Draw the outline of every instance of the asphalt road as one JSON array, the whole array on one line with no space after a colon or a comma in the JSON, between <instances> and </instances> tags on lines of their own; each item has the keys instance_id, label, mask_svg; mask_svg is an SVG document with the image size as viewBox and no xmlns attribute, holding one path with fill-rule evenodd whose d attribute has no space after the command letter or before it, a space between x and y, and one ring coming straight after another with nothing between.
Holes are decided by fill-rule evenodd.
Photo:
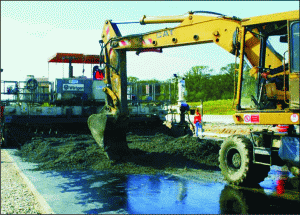
<instances>
[{"instance_id":1,"label":"asphalt road","mask_svg":"<svg viewBox=\"0 0 300 215\"><path fill-rule=\"evenodd\" d=\"M55 213L60 214L69 214L126 213L134 214L138 213L142 214L147 213L182 213L189 214L193 213L202 214L239 213L297 213L299 203L299 192L285 190L282 186L279 194L278 181L282 175L288 175L290 174L279 167L272 167L268 178L260 184L261 189L254 189L228 186L221 178L220 172L216 171L210 172L204 172L197 176L188 173L184 174L172 175L168 174L162 175L124 175L98 171L37 171L33 169L39 164L24 162L18 157L14 155L14 149L8 150L8 152L21 171L25 174ZM262 205L261 209L256 205Z\"/></svg>"},{"instance_id":2,"label":"asphalt road","mask_svg":"<svg viewBox=\"0 0 300 215\"><path fill-rule=\"evenodd\" d=\"M182 177L177 177L169 174L163 175L123 175L97 171L64 171L60 172L54 171L33 171L37 164L24 162L18 157L13 155L14 150L8 150L8 152L19 168L28 178L34 185L38 191L44 198L53 211L58 214L65 214L126 213L190 213L216 214L220 213L219 196L225 185L224 182L202 181L188 180Z\"/></svg>"}]
</instances>

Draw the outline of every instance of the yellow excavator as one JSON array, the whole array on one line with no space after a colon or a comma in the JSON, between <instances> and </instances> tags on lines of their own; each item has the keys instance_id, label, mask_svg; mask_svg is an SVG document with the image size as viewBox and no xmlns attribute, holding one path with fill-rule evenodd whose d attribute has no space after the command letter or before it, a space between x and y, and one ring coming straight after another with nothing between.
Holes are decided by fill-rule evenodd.
<instances>
[{"instance_id":1,"label":"yellow excavator","mask_svg":"<svg viewBox=\"0 0 300 215\"><path fill-rule=\"evenodd\" d=\"M236 112L233 117L236 124L261 125L287 125L287 132L276 132L269 130L264 130L260 132L251 132L250 136L234 135L229 137L223 142L219 154L220 169L225 178L229 183L237 185L251 183L258 183L266 177L272 165L288 165L294 174L299 174L299 140L295 126L299 124L299 10L242 19L208 11L191 11L184 15L176 16L151 17L143 16L139 23L143 25L147 24L178 23L178 26L153 31L146 33L122 36L118 28L118 23L109 20L105 21L102 34L100 60L100 66L105 72L105 80L106 86L103 90L107 95L105 108L98 114L91 115L88 120L88 125L95 140L110 159L115 160L121 159L130 153L126 140L126 128L128 116L127 95L126 51L134 51L138 53L152 51L161 53L163 48L210 43L216 44L235 56L239 61L236 70L238 78L235 89L235 108ZM272 46L268 39L274 36L287 45L287 50L281 56ZM245 64L248 60L252 67L250 71L245 70Z\"/></svg>"}]
</instances>

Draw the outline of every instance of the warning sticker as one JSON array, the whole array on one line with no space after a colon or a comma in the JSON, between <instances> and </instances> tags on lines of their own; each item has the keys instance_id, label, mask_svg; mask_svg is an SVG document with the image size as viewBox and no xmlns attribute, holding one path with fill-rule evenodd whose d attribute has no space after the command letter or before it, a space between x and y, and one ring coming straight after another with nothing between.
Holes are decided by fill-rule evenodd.
<instances>
[{"instance_id":1,"label":"warning sticker","mask_svg":"<svg viewBox=\"0 0 300 215\"><path fill-rule=\"evenodd\" d=\"M294 122L298 122L299 120L299 116L296 114L292 114L290 118L291 121Z\"/></svg>"},{"instance_id":2,"label":"warning sticker","mask_svg":"<svg viewBox=\"0 0 300 215\"><path fill-rule=\"evenodd\" d=\"M251 123L251 115L247 114L245 114L244 117L244 122L247 123Z\"/></svg>"},{"instance_id":3,"label":"warning sticker","mask_svg":"<svg viewBox=\"0 0 300 215\"><path fill-rule=\"evenodd\" d=\"M259 123L259 114L252 114L251 117L251 123Z\"/></svg>"},{"instance_id":4,"label":"warning sticker","mask_svg":"<svg viewBox=\"0 0 300 215\"><path fill-rule=\"evenodd\" d=\"M245 114L244 117L244 123L259 123L260 120L259 115L260 114Z\"/></svg>"}]
</instances>

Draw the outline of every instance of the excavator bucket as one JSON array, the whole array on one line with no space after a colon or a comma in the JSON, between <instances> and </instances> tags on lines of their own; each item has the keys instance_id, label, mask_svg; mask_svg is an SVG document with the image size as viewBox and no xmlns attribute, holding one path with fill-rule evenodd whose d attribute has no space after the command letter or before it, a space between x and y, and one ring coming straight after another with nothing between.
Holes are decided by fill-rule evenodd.
<instances>
[{"instance_id":1,"label":"excavator bucket","mask_svg":"<svg viewBox=\"0 0 300 215\"><path fill-rule=\"evenodd\" d=\"M92 135L95 140L100 147L100 148L104 149L104 143L103 141L104 137L104 133L106 126L107 118L105 114L92 114L88 119L88 125Z\"/></svg>"},{"instance_id":2,"label":"excavator bucket","mask_svg":"<svg viewBox=\"0 0 300 215\"><path fill-rule=\"evenodd\" d=\"M126 140L126 125L119 120L116 119L105 112L101 112L103 113L95 114L91 115L88 119L88 125L92 135L97 143L103 151L107 157L111 160L120 160L125 157L129 155L129 149Z\"/></svg>"}]
</instances>

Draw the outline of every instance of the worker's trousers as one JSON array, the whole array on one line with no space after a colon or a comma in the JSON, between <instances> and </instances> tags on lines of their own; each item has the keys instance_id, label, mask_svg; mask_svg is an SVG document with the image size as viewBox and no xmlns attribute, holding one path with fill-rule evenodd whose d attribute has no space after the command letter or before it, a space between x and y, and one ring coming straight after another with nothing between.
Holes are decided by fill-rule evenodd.
<instances>
[{"instance_id":1,"label":"worker's trousers","mask_svg":"<svg viewBox=\"0 0 300 215\"><path fill-rule=\"evenodd\" d=\"M201 134L202 132L202 124L198 122L196 122L195 127L195 131L197 138L198 136L198 130L200 129Z\"/></svg>"}]
</instances>

